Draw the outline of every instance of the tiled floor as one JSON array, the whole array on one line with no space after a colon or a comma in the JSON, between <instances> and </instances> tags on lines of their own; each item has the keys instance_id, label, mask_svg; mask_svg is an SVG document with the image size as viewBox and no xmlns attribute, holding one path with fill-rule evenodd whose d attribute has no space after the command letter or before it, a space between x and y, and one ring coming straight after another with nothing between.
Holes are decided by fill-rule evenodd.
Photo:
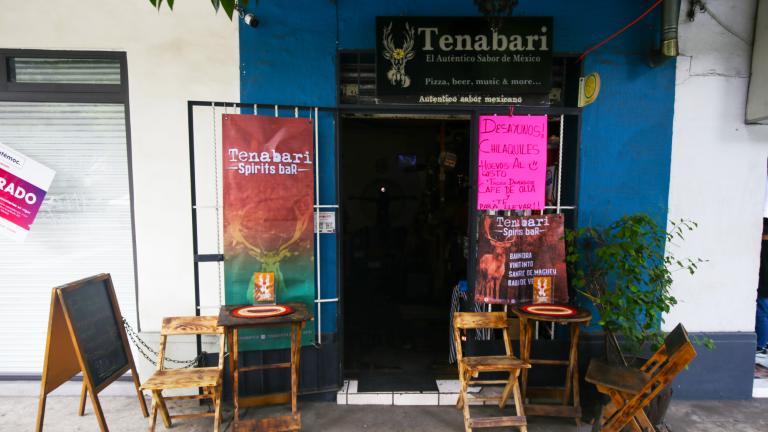
<instances>
[{"instance_id":1,"label":"tiled floor","mask_svg":"<svg viewBox=\"0 0 768 432\"><path fill-rule=\"evenodd\" d=\"M755 379L753 386L753 395L752 393L753 398L768 398L768 379Z\"/></svg>"},{"instance_id":2,"label":"tiled floor","mask_svg":"<svg viewBox=\"0 0 768 432\"><path fill-rule=\"evenodd\" d=\"M410 406L434 406L455 405L458 399L459 385L459 380L435 380L439 391L407 392L358 392L358 380L346 380L343 387L337 394L337 404L342 405L387 405ZM469 393L481 393L481 387L469 387ZM493 388L487 388L487 392L499 391ZM471 403L481 405L482 401Z\"/></svg>"},{"instance_id":3,"label":"tiled floor","mask_svg":"<svg viewBox=\"0 0 768 432\"><path fill-rule=\"evenodd\" d=\"M768 398L768 356L758 356L755 361L756 365L755 377L753 387L753 398Z\"/></svg>"}]
</instances>

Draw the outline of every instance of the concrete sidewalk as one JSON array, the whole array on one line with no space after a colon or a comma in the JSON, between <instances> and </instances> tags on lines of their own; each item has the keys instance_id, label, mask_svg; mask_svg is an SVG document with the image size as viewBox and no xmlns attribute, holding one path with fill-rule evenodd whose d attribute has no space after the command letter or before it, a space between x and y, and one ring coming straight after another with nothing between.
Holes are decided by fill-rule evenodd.
<instances>
[{"instance_id":1,"label":"concrete sidewalk","mask_svg":"<svg viewBox=\"0 0 768 432\"><path fill-rule=\"evenodd\" d=\"M374 431L463 431L462 414L453 407L438 406L422 407L382 406L343 406L328 402L301 402L300 406L303 422L303 431L337 431L341 432ZM733 432L768 431L768 399L758 399L750 401L674 401L666 418L670 431ZM77 385L55 391L48 399L44 424L46 431L98 431L97 423L89 403L84 417L78 417L76 413L78 404ZM0 390L0 431L33 431L37 407L37 398L30 389L17 396L7 393L13 386L1 385ZM141 415L136 398L108 389L99 397L107 422L113 432L146 431L148 422ZM583 425L578 429L572 421L555 419L529 418L529 432L590 431L590 425ZM208 431L212 429L210 418L178 421L172 431ZM248 410L246 417L288 413L287 408L273 407L259 410ZM498 409L490 407L477 407L472 412L481 416L498 415ZM223 430L230 430L231 411L227 405ZM185 400L183 408L186 412L202 408ZM165 429L158 418L158 432Z\"/></svg>"}]
</instances>

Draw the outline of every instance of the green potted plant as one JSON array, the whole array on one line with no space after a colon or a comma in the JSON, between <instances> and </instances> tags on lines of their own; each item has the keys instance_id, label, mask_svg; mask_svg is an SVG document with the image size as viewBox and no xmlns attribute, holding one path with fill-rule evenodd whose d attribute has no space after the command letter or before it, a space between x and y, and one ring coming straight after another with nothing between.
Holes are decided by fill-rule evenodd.
<instances>
[{"instance_id":1,"label":"green potted plant","mask_svg":"<svg viewBox=\"0 0 768 432\"><path fill-rule=\"evenodd\" d=\"M674 253L676 242L684 241L685 235L697 226L695 222L684 219L670 222L668 227L660 227L649 215L640 213L625 216L602 228L586 227L568 231L566 235L568 269L572 285L582 295L594 304L599 314L598 324L605 330L606 353L609 361L625 363L631 362L623 353L636 357L642 355L644 347L654 350L663 343L664 335L661 329L663 317L677 302L670 289L675 275L680 272L692 275L704 260L697 258L677 258ZM657 413L648 413L655 425L660 423L672 391L660 394ZM697 341L711 348L712 341L708 339Z\"/></svg>"}]
</instances>

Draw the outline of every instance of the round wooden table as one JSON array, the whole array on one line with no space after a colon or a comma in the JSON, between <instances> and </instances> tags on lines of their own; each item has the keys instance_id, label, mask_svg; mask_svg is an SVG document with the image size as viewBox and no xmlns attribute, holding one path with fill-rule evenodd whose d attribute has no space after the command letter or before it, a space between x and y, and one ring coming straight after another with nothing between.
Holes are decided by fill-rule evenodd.
<instances>
[{"instance_id":1,"label":"round wooden table","mask_svg":"<svg viewBox=\"0 0 768 432\"><path fill-rule=\"evenodd\" d=\"M523 401L528 401L528 397L532 395L550 399L559 399L562 404L536 404L526 403L525 408L527 415L566 417L574 418L580 424L581 410L579 392L578 353L578 341L580 333L580 325L590 322L593 314L586 310L572 307L575 313L561 316L532 313L521 308L526 305L521 305L510 310L520 319L520 356L522 360L532 365L566 366L566 379L564 387L556 388L528 388L528 369L522 369L522 378L521 391ZM552 323L570 326L570 344L568 360L532 359L530 355L533 336L534 322ZM556 306L554 305L540 305L544 306Z\"/></svg>"}]
</instances>

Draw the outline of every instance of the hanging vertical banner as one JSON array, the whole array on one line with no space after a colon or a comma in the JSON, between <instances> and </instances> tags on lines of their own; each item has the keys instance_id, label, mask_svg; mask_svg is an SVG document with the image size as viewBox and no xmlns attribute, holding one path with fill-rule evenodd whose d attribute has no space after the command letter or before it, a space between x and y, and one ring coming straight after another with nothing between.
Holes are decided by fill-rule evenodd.
<instances>
[{"instance_id":1,"label":"hanging vertical banner","mask_svg":"<svg viewBox=\"0 0 768 432\"><path fill-rule=\"evenodd\" d=\"M518 217L483 215L479 220L478 256L475 286L475 300L480 302L502 304L531 303L568 303L568 294L565 259L564 226L562 214Z\"/></svg>"},{"instance_id":2,"label":"hanging vertical banner","mask_svg":"<svg viewBox=\"0 0 768 432\"><path fill-rule=\"evenodd\" d=\"M478 158L478 210L539 210L544 208L545 202L547 159L547 116L480 116L479 121Z\"/></svg>"},{"instance_id":3,"label":"hanging vertical banner","mask_svg":"<svg viewBox=\"0 0 768 432\"><path fill-rule=\"evenodd\" d=\"M223 191L225 298L226 304L252 304L260 300L264 275L272 273L274 298L268 300L274 303L301 302L313 311L315 294L313 222L314 186L314 161L312 121L305 118L283 118L247 115L223 115ZM240 337L241 349L280 349L290 347L289 328L243 331ZM314 339L314 326L305 326L302 338L303 344L311 344Z\"/></svg>"},{"instance_id":4,"label":"hanging vertical banner","mask_svg":"<svg viewBox=\"0 0 768 432\"><path fill-rule=\"evenodd\" d=\"M0 234L21 243L25 239L46 195L48 189L55 175L55 171L0 143Z\"/></svg>"}]
</instances>

